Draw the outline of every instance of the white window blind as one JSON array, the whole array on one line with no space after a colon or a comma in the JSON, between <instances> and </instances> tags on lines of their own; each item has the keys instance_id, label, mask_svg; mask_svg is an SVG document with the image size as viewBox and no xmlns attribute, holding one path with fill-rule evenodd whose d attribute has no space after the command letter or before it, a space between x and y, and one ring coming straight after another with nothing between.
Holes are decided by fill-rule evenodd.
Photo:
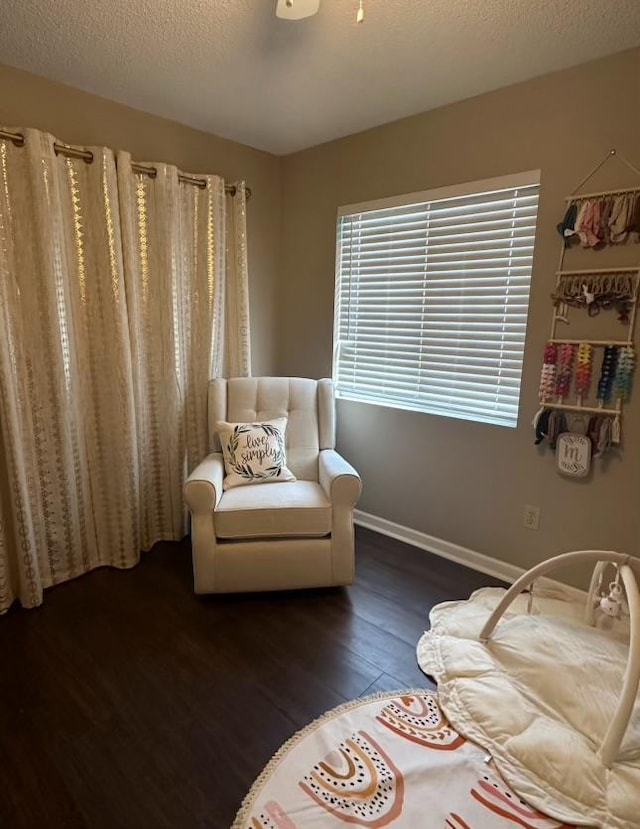
<instances>
[{"instance_id":1,"label":"white window blind","mask_svg":"<svg viewBox=\"0 0 640 829\"><path fill-rule=\"evenodd\" d=\"M341 209L338 221L336 294L334 334L334 379L339 397L515 427L517 420L539 190L539 172L535 172L418 195L428 197L405 203L398 199Z\"/></svg>"}]
</instances>

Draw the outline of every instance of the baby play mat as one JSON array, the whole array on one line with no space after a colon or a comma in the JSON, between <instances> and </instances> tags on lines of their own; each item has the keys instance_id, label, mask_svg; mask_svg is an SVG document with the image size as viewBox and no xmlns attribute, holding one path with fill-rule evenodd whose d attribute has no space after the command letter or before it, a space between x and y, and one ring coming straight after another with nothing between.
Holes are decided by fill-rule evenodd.
<instances>
[{"instance_id":1,"label":"baby play mat","mask_svg":"<svg viewBox=\"0 0 640 829\"><path fill-rule=\"evenodd\" d=\"M430 614L431 628L418 645L418 660L422 669L437 680L441 707L458 731L490 752L499 772L520 797L541 811L565 822L614 829L640 828L640 704L632 699L630 720L614 762L607 767L599 752L617 707L629 656L628 619L617 621L617 628L601 629L584 623L585 605L563 590L535 592L531 614L527 613L528 598L520 594L483 645L479 632L506 591L487 587L474 593L468 601L444 603L435 607Z\"/></svg>"},{"instance_id":2,"label":"baby play mat","mask_svg":"<svg viewBox=\"0 0 640 829\"><path fill-rule=\"evenodd\" d=\"M456 732L442 715L435 692L415 690L366 698L333 710L302 731L281 748L251 789L231 829L337 829L348 826L401 829L559 829L560 824L525 805L500 778L492 763L487 763L485 752Z\"/></svg>"}]
</instances>

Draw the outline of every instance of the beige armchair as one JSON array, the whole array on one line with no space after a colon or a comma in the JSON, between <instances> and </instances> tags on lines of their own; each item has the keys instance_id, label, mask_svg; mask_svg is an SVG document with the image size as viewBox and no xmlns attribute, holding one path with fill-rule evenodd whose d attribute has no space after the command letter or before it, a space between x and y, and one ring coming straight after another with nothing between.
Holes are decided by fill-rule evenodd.
<instances>
[{"instance_id":1,"label":"beige armchair","mask_svg":"<svg viewBox=\"0 0 640 829\"><path fill-rule=\"evenodd\" d=\"M353 510L361 492L361 481L357 473L335 450L335 407L332 381L267 377L212 380L209 387L208 418L214 451L189 476L183 491L190 515L195 592L214 593L275 590L351 584L354 578ZM287 415L286 445L287 465L297 478L295 482L261 483L242 486L223 491L224 465L219 442L213 427L216 421L257 422Z\"/></svg>"}]
</instances>

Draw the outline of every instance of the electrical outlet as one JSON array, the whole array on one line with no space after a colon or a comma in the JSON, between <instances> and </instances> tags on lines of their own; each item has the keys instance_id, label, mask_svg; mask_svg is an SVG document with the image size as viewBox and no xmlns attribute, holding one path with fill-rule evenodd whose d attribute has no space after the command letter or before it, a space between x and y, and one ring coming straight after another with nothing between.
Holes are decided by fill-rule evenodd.
<instances>
[{"instance_id":1,"label":"electrical outlet","mask_svg":"<svg viewBox=\"0 0 640 829\"><path fill-rule=\"evenodd\" d=\"M524 510L523 523L525 528L532 530L539 530L540 512L539 506L525 505Z\"/></svg>"}]
</instances>

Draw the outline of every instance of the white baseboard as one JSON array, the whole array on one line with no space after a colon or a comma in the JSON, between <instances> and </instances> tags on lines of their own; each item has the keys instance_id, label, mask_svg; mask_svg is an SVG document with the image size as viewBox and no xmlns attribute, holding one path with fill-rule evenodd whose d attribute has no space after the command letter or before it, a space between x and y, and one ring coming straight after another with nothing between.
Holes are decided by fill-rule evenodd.
<instances>
[{"instance_id":1,"label":"white baseboard","mask_svg":"<svg viewBox=\"0 0 640 829\"><path fill-rule=\"evenodd\" d=\"M354 523L406 543L490 576L512 583L524 573L524 569L484 554L407 527L377 516L355 509L354 514ZM552 579L543 578L539 581L565 588L576 594L576 598L586 599L586 592Z\"/></svg>"}]
</instances>

